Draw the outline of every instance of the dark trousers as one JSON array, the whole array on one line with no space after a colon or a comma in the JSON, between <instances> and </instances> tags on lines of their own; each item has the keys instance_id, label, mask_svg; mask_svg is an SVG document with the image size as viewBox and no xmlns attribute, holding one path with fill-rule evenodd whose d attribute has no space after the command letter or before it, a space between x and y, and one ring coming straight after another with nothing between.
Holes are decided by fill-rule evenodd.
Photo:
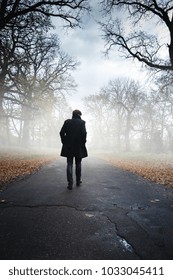
<instances>
[{"instance_id":1,"label":"dark trousers","mask_svg":"<svg viewBox=\"0 0 173 280\"><path fill-rule=\"evenodd\" d=\"M67 157L67 180L70 185L74 184L73 183L73 157L69 157L68 159ZM82 159L80 158L75 157L75 170L76 178L76 182L80 182L81 178L81 163Z\"/></svg>"}]
</instances>

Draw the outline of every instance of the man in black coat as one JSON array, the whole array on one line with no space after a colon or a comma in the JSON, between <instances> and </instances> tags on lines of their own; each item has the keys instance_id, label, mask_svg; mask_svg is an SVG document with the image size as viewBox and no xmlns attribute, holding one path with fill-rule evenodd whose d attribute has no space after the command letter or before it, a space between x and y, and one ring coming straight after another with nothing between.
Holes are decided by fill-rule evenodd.
<instances>
[{"instance_id":1,"label":"man in black coat","mask_svg":"<svg viewBox=\"0 0 173 280\"><path fill-rule=\"evenodd\" d=\"M81 178L81 164L82 158L84 158L88 156L86 147L85 146L87 133L86 130L85 123L86 122L81 119L82 112L78 110L74 110L72 115L72 119L67 119L64 123L61 129L60 133L61 141L63 145L62 148L61 153L60 155L67 158L67 173L68 189L72 189L73 183L73 160L75 157L76 173L76 184L78 187L82 183Z\"/></svg>"}]
</instances>

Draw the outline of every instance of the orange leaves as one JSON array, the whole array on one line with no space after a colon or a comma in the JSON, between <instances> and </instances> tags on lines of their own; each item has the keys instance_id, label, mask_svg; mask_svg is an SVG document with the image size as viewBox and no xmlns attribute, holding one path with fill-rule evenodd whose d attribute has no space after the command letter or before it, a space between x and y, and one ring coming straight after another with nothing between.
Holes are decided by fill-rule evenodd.
<instances>
[{"instance_id":1,"label":"orange leaves","mask_svg":"<svg viewBox=\"0 0 173 280\"><path fill-rule=\"evenodd\" d=\"M120 168L137 174L147 179L160 184L168 185L173 188L173 161L168 161L161 158L159 159L157 158L156 160L150 159L142 159L134 158L134 157L130 159L123 158L119 159L115 157L111 156L112 157L106 157L107 160L113 165Z\"/></svg>"},{"instance_id":2,"label":"orange leaves","mask_svg":"<svg viewBox=\"0 0 173 280\"><path fill-rule=\"evenodd\" d=\"M25 176L37 171L45 164L53 160L53 156L41 156L41 155L37 157L29 157L29 159L26 158L18 155L8 156L10 155L3 155L0 159L0 186L2 186L12 181L17 178Z\"/></svg>"}]
</instances>

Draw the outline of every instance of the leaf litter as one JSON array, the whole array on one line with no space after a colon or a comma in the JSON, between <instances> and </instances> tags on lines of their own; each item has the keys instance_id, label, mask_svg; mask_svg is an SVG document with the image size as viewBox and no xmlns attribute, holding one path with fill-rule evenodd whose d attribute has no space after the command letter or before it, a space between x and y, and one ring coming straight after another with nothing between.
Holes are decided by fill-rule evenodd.
<instances>
[{"instance_id":1,"label":"leaf litter","mask_svg":"<svg viewBox=\"0 0 173 280\"><path fill-rule=\"evenodd\" d=\"M136 156L130 157L118 157L111 155L107 155L106 154L99 156L108 161L112 165L122 169L136 174L141 176L150 181L169 186L169 187L173 188L173 158L169 159L160 157L153 158L147 157L140 157ZM38 154L8 153L0 153L0 190L4 186L17 179L36 172L44 165L56 159L55 154Z\"/></svg>"},{"instance_id":2,"label":"leaf litter","mask_svg":"<svg viewBox=\"0 0 173 280\"><path fill-rule=\"evenodd\" d=\"M13 154L5 153L1 153L0 156L0 189L1 189L6 185L15 180L34 173L38 171L42 166L57 158L53 155L37 154L33 154L11 153Z\"/></svg>"},{"instance_id":3,"label":"leaf litter","mask_svg":"<svg viewBox=\"0 0 173 280\"><path fill-rule=\"evenodd\" d=\"M159 184L166 185L172 188L173 188L173 157L158 156L152 157L151 158L146 156L141 157L137 156L127 157L127 158L124 156L119 158L111 155L103 155L102 158L107 160L111 165L136 174L141 176L146 179Z\"/></svg>"}]
</instances>

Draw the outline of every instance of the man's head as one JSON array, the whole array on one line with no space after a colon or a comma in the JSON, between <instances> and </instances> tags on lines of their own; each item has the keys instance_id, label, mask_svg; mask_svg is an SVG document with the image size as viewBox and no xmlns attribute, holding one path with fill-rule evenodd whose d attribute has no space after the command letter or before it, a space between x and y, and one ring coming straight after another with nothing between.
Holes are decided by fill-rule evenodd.
<instances>
[{"instance_id":1,"label":"man's head","mask_svg":"<svg viewBox=\"0 0 173 280\"><path fill-rule=\"evenodd\" d=\"M73 111L72 116L73 117L81 117L82 114L81 111L76 109L76 110Z\"/></svg>"}]
</instances>

